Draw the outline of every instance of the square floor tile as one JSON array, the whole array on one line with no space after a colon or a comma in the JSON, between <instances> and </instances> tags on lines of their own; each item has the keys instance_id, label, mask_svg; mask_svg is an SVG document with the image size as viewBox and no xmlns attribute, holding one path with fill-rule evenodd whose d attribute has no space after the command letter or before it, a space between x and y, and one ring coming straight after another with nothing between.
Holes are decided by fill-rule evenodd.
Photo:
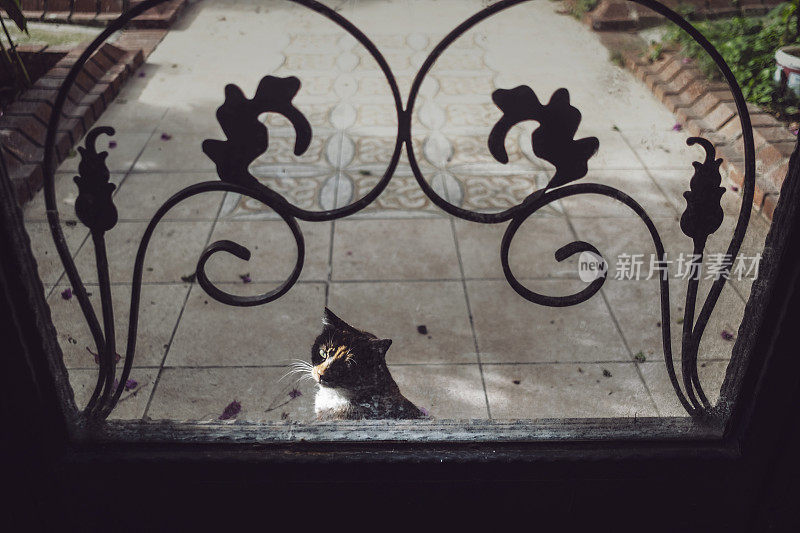
<instances>
[{"instance_id":1,"label":"square floor tile","mask_svg":"<svg viewBox=\"0 0 800 533\"><path fill-rule=\"evenodd\" d=\"M653 403L638 374L634 364L610 363L582 364L484 365L483 369L492 419L516 419L606 417L633 417L658 416Z\"/></svg>"},{"instance_id":2,"label":"square floor tile","mask_svg":"<svg viewBox=\"0 0 800 533\"><path fill-rule=\"evenodd\" d=\"M191 185L206 181L219 182L216 173L193 173L129 173L113 199L121 220L150 220L159 208L176 193ZM183 200L168 211L163 218L168 219L214 220L217 216L221 202L226 193L214 191L201 193Z\"/></svg>"},{"instance_id":3,"label":"square floor tile","mask_svg":"<svg viewBox=\"0 0 800 533\"><path fill-rule=\"evenodd\" d=\"M193 286L165 364L169 366L230 366L253 365L283 365L294 359L309 360L311 345L321 330L321 319L325 303L324 284L300 283L276 301L257 307L236 307L220 303L210 297L198 286ZM266 292L274 288L276 284L251 283L246 285L240 284L217 285L221 289L233 294L250 295Z\"/></svg>"},{"instance_id":4,"label":"square floor tile","mask_svg":"<svg viewBox=\"0 0 800 533\"><path fill-rule=\"evenodd\" d=\"M341 318L355 327L372 333L379 337L392 339L393 343L387 355L388 363L438 363L442 362L477 363L477 359L462 282L378 282L374 283L332 283L330 290L328 306ZM422 326L425 333L419 333Z\"/></svg>"},{"instance_id":5,"label":"square floor tile","mask_svg":"<svg viewBox=\"0 0 800 533\"><path fill-rule=\"evenodd\" d=\"M52 284L57 282L63 273L64 269L54 243L49 224L42 222L28 222L24 227L30 239L31 249L33 256L36 261L40 278L46 284ZM74 258L89 233L87 229L79 223L73 226L62 224L61 228L68 247Z\"/></svg>"},{"instance_id":6,"label":"square floor tile","mask_svg":"<svg viewBox=\"0 0 800 533\"><path fill-rule=\"evenodd\" d=\"M615 188L630 197L642 207L650 217L664 217L675 216L676 212L674 206L665 196L652 180L645 170L617 170L613 171L593 171L583 179L583 183L597 183ZM605 195L589 194L581 194L565 198L560 201L569 217L639 217L634 210L621 202Z\"/></svg>"},{"instance_id":7,"label":"square floor tile","mask_svg":"<svg viewBox=\"0 0 800 533\"><path fill-rule=\"evenodd\" d=\"M166 221L158 224L148 245L144 263L143 280L147 282L180 282L182 278L195 272L198 259L206 244L213 221L174 222ZM136 255L147 225L145 222L120 222L106 234L106 249L112 283L131 283ZM91 283L97 283L97 275L93 241L89 239L76 258L76 263L85 281Z\"/></svg>"},{"instance_id":8,"label":"square floor tile","mask_svg":"<svg viewBox=\"0 0 800 533\"><path fill-rule=\"evenodd\" d=\"M261 220L263 221L217 221L210 241L231 240L248 248L252 254L250 260L245 262L230 254L220 253L210 259L206 265L206 273L212 281L241 281L240 276L248 273L253 281L280 281L288 278L295 266L297 258L297 245L290 229L283 220L275 221ZM331 222L300 222L300 228L304 237L305 253L303 268L300 276L300 280L327 280L331 237Z\"/></svg>"},{"instance_id":9,"label":"square floor tile","mask_svg":"<svg viewBox=\"0 0 800 533\"><path fill-rule=\"evenodd\" d=\"M656 249L654 240L644 222L638 219L601 218L572 218L571 222L579 239L594 245L605 259L609 267L608 278L630 274L629 266L638 268L645 277L650 273L651 257L656 267ZM682 253L686 257L693 252L693 244L691 239L682 233L680 228L679 217L676 215L670 218L657 218L652 221L658 232L668 259L677 259Z\"/></svg>"},{"instance_id":10,"label":"square floor tile","mask_svg":"<svg viewBox=\"0 0 800 533\"><path fill-rule=\"evenodd\" d=\"M643 169L644 167L641 161L623 138L618 132L607 130L582 130L580 136L585 137L595 136L601 141L597 153L588 160L588 166L590 171L602 169Z\"/></svg>"},{"instance_id":11,"label":"square floor tile","mask_svg":"<svg viewBox=\"0 0 800 533\"><path fill-rule=\"evenodd\" d=\"M554 256L555 251L575 240L572 230L564 217L534 215L528 218L520 227L511 243L509 254L509 265L516 278L533 278L564 277L577 279L578 269L576 256L558 263ZM465 276L469 278L504 278L501 261L500 248L508 224L480 224L459 219L455 221L455 228Z\"/></svg>"},{"instance_id":12,"label":"square floor tile","mask_svg":"<svg viewBox=\"0 0 800 533\"><path fill-rule=\"evenodd\" d=\"M670 125L664 127L653 127L645 129L624 129L621 133L647 168L659 168L686 169L689 178L694 170L692 166L693 161L704 161L705 155L703 148L697 145L691 147L686 144L686 140L689 136L688 133L672 131Z\"/></svg>"},{"instance_id":13,"label":"square floor tile","mask_svg":"<svg viewBox=\"0 0 800 533\"><path fill-rule=\"evenodd\" d=\"M216 171L215 163L202 151L202 142L210 137L208 135L186 134L175 134L169 139L165 139L157 131L147 143L141 155L134 166L135 171L161 172L168 171Z\"/></svg>"},{"instance_id":14,"label":"square floor tile","mask_svg":"<svg viewBox=\"0 0 800 533\"><path fill-rule=\"evenodd\" d=\"M332 272L334 280L398 280L429 279L455 279L461 276L450 221L445 219L407 220L394 219L390 220L345 220L336 222L334 238Z\"/></svg>"},{"instance_id":15,"label":"square floor tile","mask_svg":"<svg viewBox=\"0 0 800 533\"><path fill-rule=\"evenodd\" d=\"M663 362L647 362L639 364L640 369L659 411L661 416L689 416L676 395ZM698 365L698 376L704 391L712 405L716 404L722 384L724 380L728 362L708 361L701 361ZM679 364L676 369L677 378L683 391L682 375Z\"/></svg>"},{"instance_id":16,"label":"square floor tile","mask_svg":"<svg viewBox=\"0 0 800 533\"><path fill-rule=\"evenodd\" d=\"M408 365L406 366L391 366L390 370L402 393L417 406L425 409L434 419L475 419L488 417L483 386L478 365Z\"/></svg>"},{"instance_id":17,"label":"square floor tile","mask_svg":"<svg viewBox=\"0 0 800 533\"><path fill-rule=\"evenodd\" d=\"M106 160L106 166L112 173L127 172L132 167L150 138L151 133L135 133L121 132L111 136L101 135L96 142L96 148L98 152L107 151L109 155ZM77 155L64 160L58 170L60 172L77 172L81 157ZM78 146L85 146L85 138L78 142Z\"/></svg>"},{"instance_id":18,"label":"square floor tile","mask_svg":"<svg viewBox=\"0 0 800 533\"><path fill-rule=\"evenodd\" d=\"M235 400L241 404L241 410L235 419L258 422L273 421L296 421L307 422L315 420L314 397L316 386L307 381L295 384L288 379L280 379L288 370L282 367L266 368L213 368L207 369L185 368L167 368L163 370L147 415L150 419L197 420L217 420L229 404ZM292 398L289 394L295 387L302 395Z\"/></svg>"},{"instance_id":19,"label":"square floor tile","mask_svg":"<svg viewBox=\"0 0 800 533\"><path fill-rule=\"evenodd\" d=\"M106 109L98 120L95 127L102 126L112 126L117 132L134 133L144 133L151 134L158 126L167 111L165 107L149 105L139 101L129 102L124 99L118 99Z\"/></svg>"},{"instance_id":20,"label":"square floor tile","mask_svg":"<svg viewBox=\"0 0 800 533\"><path fill-rule=\"evenodd\" d=\"M633 280L609 280L603 289L616 320L633 354L641 352L649 359L664 359L662 336L661 298L658 279L637 281ZM741 298L730 286L726 285L711 316L700 344L698 357L702 359L729 359L735 342L722 337L723 330L736 336L744 313L744 304ZM674 359L680 359L685 299L688 282L681 280L670 280L670 285L672 354ZM699 290L695 314L696 320L711 285L710 281L703 281Z\"/></svg>"},{"instance_id":21,"label":"square floor tile","mask_svg":"<svg viewBox=\"0 0 800 533\"><path fill-rule=\"evenodd\" d=\"M139 312L137 341L133 365L138 366L160 366L175 328L189 288L189 284L173 285L142 285ZM63 353L65 365L69 368L96 368L93 355L89 351L96 353L97 349L76 296L66 300L60 294L68 285L59 285L48 299L52 319L57 331L59 344ZM131 289L131 285L117 285L112 287L115 323L116 351L124 358L117 364L122 365L127 351ZM102 328L102 312L99 286L91 285L86 288Z\"/></svg>"},{"instance_id":22,"label":"square floor tile","mask_svg":"<svg viewBox=\"0 0 800 533\"><path fill-rule=\"evenodd\" d=\"M597 294L585 302L576 306L557 308L538 305L521 298L505 281L468 281L467 286L482 361L511 363L585 361L628 361L630 357L601 295ZM560 280L536 280L525 284L529 289L549 295L568 295L577 292L586 286L582 281Z\"/></svg>"},{"instance_id":23,"label":"square floor tile","mask_svg":"<svg viewBox=\"0 0 800 533\"><path fill-rule=\"evenodd\" d=\"M109 418L116 420L129 420L140 419L143 415L149 399L152 393L155 379L158 372L157 368L136 368L131 371L129 379L137 381L137 387L129 391L124 391ZM76 403L80 410L84 408L88 402L96 386L98 371L94 369L70 369L69 374L70 383L72 386Z\"/></svg>"}]
</instances>

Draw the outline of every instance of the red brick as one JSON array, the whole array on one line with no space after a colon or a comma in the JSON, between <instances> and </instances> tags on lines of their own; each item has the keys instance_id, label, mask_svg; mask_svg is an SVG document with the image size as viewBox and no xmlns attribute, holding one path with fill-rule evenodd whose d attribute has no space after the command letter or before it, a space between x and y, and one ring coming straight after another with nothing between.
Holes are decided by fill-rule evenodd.
<instances>
[{"instance_id":1,"label":"red brick","mask_svg":"<svg viewBox=\"0 0 800 533\"><path fill-rule=\"evenodd\" d=\"M0 122L0 128L19 131L23 134L37 146L43 146L46 133L46 126L34 117L29 115L19 116L3 116Z\"/></svg>"},{"instance_id":2,"label":"red brick","mask_svg":"<svg viewBox=\"0 0 800 533\"><path fill-rule=\"evenodd\" d=\"M784 181L788 173L788 160L782 163L776 167L774 167L767 172L764 179L773 185L779 190L782 186Z\"/></svg>"},{"instance_id":3,"label":"red brick","mask_svg":"<svg viewBox=\"0 0 800 533\"><path fill-rule=\"evenodd\" d=\"M70 16L70 20L72 23L83 24L89 24L96 20L98 14L91 12L87 12L81 13L75 12Z\"/></svg>"},{"instance_id":4,"label":"red brick","mask_svg":"<svg viewBox=\"0 0 800 533\"><path fill-rule=\"evenodd\" d=\"M795 137L788 130L785 126L769 126L765 127L753 127L755 144L757 148L767 143L794 141Z\"/></svg>"},{"instance_id":5,"label":"red brick","mask_svg":"<svg viewBox=\"0 0 800 533\"><path fill-rule=\"evenodd\" d=\"M765 169L769 170L777 166L788 162L788 160L795 147L795 143L791 142L783 142L781 143L770 143L757 150L756 157L763 165Z\"/></svg>"},{"instance_id":6,"label":"red brick","mask_svg":"<svg viewBox=\"0 0 800 533\"><path fill-rule=\"evenodd\" d=\"M34 163L42 161L43 148L34 144L20 133L14 130L0 130L0 134L2 139L3 144L9 154L15 159L23 163Z\"/></svg>"},{"instance_id":7,"label":"red brick","mask_svg":"<svg viewBox=\"0 0 800 533\"><path fill-rule=\"evenodd\" d=\"M82 119L76 118L69 118L71 119L63 120L60 122L58 131L67 135L69 139L69 143L70 147L76 145L86 132Z\"/></svg>"},{"instance_id":8,"label":"red brick","mask_svg":"<svg viewBox=\"0 0 800 533\"><path fill-rule=\"evenodd\" d=\"M95 82L101 78L105 74L105 70L101 69L94 63L90 61L87 61L84 66L82 70L88 74Z\"/></svg>"},{"instance_id":9,"label":"red brick","mask_svg":"<svg viewBox=\"0 0 800 533\"><path fill-rule=\"evenodd\" d=\"M75 0L73 15L78 12L91 13L97 13L97 4L96 0Z\"/></svg>"},{"instance_id":10,"label":"red brick","mask_svg":"<svg viewBox=\"0 0 800 533\"><path fill-rule=\"evenodd\" d=\"M742 131L741 124L737 116L731 120L719 129L718 132L719 133L731 141L739 139L742 135Z\"/></svg>"},{"instance_id":11,"label":"red brick","mask_svg":"<svg viewBox=\"0 0 800 533\"><path fill-rule=\"evenodd\" d=\"M103 13L115 12L116 13L121 13L122 9L122 0L101 0L100 5L100 12Z\"/></svg>"},{"instance_id":12,"label":"red brick","mask_svg":"<svg viewBox=\"0 0 800 533\"><path fill-rule=\"evenodd\" d=\"M731 103L726 102L722 102L717 106L703 118L704 122L713 130L718 130L732 119L737 116L736 106Z\"/></svg>"},{"instance_id":13,"label":"red brick","mask_svg":"<svg viewBox=\"0 0 800 533\"><path fill-rule=\"evenodd\" d=\"M48 0L46 5L48 13L53 12L68 12L70 9L71 0Z\"/></svg>"},{"instance_id":14,"label":"red brick","mask_svg":"<svg viewBox=\"0 0 800 533\"><path fill-rule=\"evenodd\" d=\"M50 107L47 103L32 101L19 101L13 103L5 112L5 115L15 115L34 116L43 123L46 124L50 115Z\"/></svg>"},{"instance_id":15,"label":"red brick","mask_svg":"<svg viewBox=\"0 0 800 533\"><path fill-rule=\"evenodd\" d=\"M761 210L762 214L768 218L769 220L773 220L774 213L778 203L780 195L777 193L772 193L765 196L762 203Z\"/></svg>"}]
</instances>

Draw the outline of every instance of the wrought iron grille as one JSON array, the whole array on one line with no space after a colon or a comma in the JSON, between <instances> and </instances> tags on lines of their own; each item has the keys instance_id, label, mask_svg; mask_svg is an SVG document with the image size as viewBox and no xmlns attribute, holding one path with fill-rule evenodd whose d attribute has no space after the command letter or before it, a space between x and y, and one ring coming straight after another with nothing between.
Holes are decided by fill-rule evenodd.
<instances>
[{"instance_id":1,"label":"wrought iron grille","mask_svg":"<svg viewBox=\"0 0 800 533\"><path fill-rule=\"evenodd\" d=\"M230 306L256 306L272 302L287 293L298 279L304 264L305 250L303 234L297 221L321 222L345 218L365 208L380 196L391 180L404 146L416 181L426 196L447 214L482 224L508 224L500 245L502 268L509 285L522 297L535 304L553 307L573 306L592 298L605 283L608 270L577 293L561 296L542 295L523 286L509 266L509 250L515 234L526 219L555 200L578 195L600 195L624 203L643 221L650 232L660 267L667 267L666 255L660 235L648 214L636 200L614 187L596 183L574 183L587 175L587 162L600 147L597 138L574 139L582 113L571 105L568 89L558 89L544 105L529 86L495 90L491 97L503 114L491 131L487 142L490 153L500 163L508 162L503 140L513 126L529 119L539 123L531 138L534 155L553 164L555 171L546 186L530 194L520 203L499 213L483 213L467 210L448 202L431 187L419 166L411 140L412 129L411 116L422 83L439 56L460 36L486 18L528 0L503 0L481 10L450 32L431 52L414 78L405 106L390 67L375 44L341 14L314 0L286 0L313 10L345 30L369 51L384 75L393 96L398 122L395 146L385 174L367 194L348 205L325 211L310 211L295 206L250 174L247 166L268 149L268 129L258 116L264 113L278 113L288 119L297 134L293 153L300 156L309 146L313 133L307 118L291 102L302 86L297 77L263 77L252 100L247 98L237 85L228 85L217 118L227 139L203 141L202 150L216 165L219 180L192 184L169 198L152 217L139 244L132 279L127 343L121 377L116 383L116 340L105 236L118 222L105 152L98 153L95 144L99 135L114 136L114 128L101 127L91 130L79 150L81 160L75 181L80 191L74 207L79 220L89 228L94 244L101 300L102 322L98 319L68 248L60 224L54 188L54 141L66 98L84 64L103 42L132 19L167 0L145 0L121 15L94 40L75 63L57 94L46 137L44 164L44 192L48 220L57 251L92 334L100 361L97 383L82 415L89 423L105 420L120 399L135 356L144 260L155 228L170 209L190 197L212 191L230 192L250 197L274 210L290 228L297 245L297 261L289 277L279 287L258 296L238 296L224 291L207 278L204 265L214 253L225 252L249 261L251 251L236 242L221 240L211 243L202 251L196 266L197 282L210 297ZM682 382L677 379L670 330L669 285L666 276L660 276L662 340L667 372L679 401L690 415L702 419L716 414L698 379L698 346L727 278L724 274L716 279L697 313L698 276L692 274L688 282L680 347ZM693 240L694 253L690 273L698 272L707 239L723 222L721 177L713 143L698 136L687 140L705 149L704 162L694 162L694 173L684 194L687 204L679 223L684 234ZM632 0L659 13L688 33L712 57L731 90L742 127L745 156L745 175L740 214L720 272L729 273L741 246L749 222L755 185L754 143L749 114L741 91L721 55L687 20L655 0ZM557 262L587 250L602 258L600 251L590 243L575 240L554 252Z\"/></svg>"}]
</instances>

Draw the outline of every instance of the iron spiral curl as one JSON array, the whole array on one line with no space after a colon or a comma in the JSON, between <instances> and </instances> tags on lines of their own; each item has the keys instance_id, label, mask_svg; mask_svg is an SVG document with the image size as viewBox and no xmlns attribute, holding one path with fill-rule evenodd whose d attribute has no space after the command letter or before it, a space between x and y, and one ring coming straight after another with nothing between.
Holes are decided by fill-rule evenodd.
<instances>
[{"instance_id":1,"label":"iron spiral curl","mask_svg":"<svg viewBox=\"0 0 800 533\"><path fill-rule=\"evenodd\" d=\"M545 205L564 197L588 194L613 198L631 208L649 229L659 260L666 261L662 240L646 212L636 201L618 189L595 183L570 183L586 175L586 161L597 150L597 139L573 139L582 115L570 104L567 89L558 89L544 106L528 86L495 91L494 100L505 114L488 139L490 151L498 161L504 162L502 141L510 126L522 120L537 120L540 125L532 138L534 154L555 164L557 171L549 183L514 206L499 213L474 212L449 203L431 188L421 171L411 143L412 113L422 83L439 56L458 38L480 22L504 10L533 0L500 0L465 20L433 48L414 78L405 107L392 71L375 44L341 14L315 0L285 0L316 11L346 31L368 50L383 72L393 97L398 123L396 142L385 174L367 194L346 206L326 211L308 211L292 205L283 196L255 180L245 171L250 161L236 160L235 150L245 141L234 120L222 125L228 141L208 140L203 149L216 162L221 180L190 185L167 200L150 220L135 258L126 352L119 386L114 387L115 361L113 315L104 236L116 223L107 181L104 157L93 149L98 134L114 134L99 128L87 134L80 177L85 184L89 176L101 187L78 198L84 215L78 217L92 229L103 305L103 327L95 313L65 241L55 199L55 138L68 94L88 59L108 38L134 18L168 0L144 0L110 23L77 59L58 92L48 126L44 152L44 193L48 221L58 254L90 330L101 359L97 385L83 414L90 423L104 420L118 403L134 361L143 266L150 239L161 218L173 207L187 198L207 192L222 191L249 196L274 210L290 228L296 242L298 259L291 274L277 289L254 297L235 296L219 289L206 277L205 264L215 254L225 252L248 261L249 249L231 241L217 241L206 247L199 257L196 270L199 286L217 301L236 306L254 306L274 301L290 290L302 270L305 252L304 239L296 220L328 221L346 217L366 208L384 192L396 169L404 143L417 184L431 201L448 214L473 222L493 224L509 222L500 246L501 263L507 280L517 293L535 304L559 307L579 304L595 295L606 280L605 274L577 293L565 296L545 296L529 290L516 279L507 261L511 242L524 221ZM724 275L714 282L695 321L694 316L697 287L690 282L687 296L682 348L683 391L677 379L672 356L668 281L660 279L663 345L667 370L675 392L687 412L700 418L713 412L697 377L697 347L725 283ZM745 153L745 171L742 206L722 271L727 275L739 251L750 217L755 187L755 153L749 112L735 78L716 49L685 19L656 0L631 0L660 14L687 32L713 59L731 89L741 123ZM291 121L297 133L295 153L302 153L312 135L306 119L290 102L300 87L299 79L267 77L265 90L248 102L239 88L230 84L225 95L242 105L231 117L261 110L281 113ZM694 239L700 254L705 243L698 226L708 219L703 212L717 193L713 186L693 185L687 196L686 235ZM554 256L559 262L576 253L590 252L603 257L592 244L577 240L559 249ZM258 138L249 155L268 146L266 128L255 132ZM708 155L705 165L714 162L713 147L706 139L692 138L688 144L701 143ZM702 170L714 178L712 167ZM225 154L227 142L233 151Z\"/></svg>"}]
</instances>

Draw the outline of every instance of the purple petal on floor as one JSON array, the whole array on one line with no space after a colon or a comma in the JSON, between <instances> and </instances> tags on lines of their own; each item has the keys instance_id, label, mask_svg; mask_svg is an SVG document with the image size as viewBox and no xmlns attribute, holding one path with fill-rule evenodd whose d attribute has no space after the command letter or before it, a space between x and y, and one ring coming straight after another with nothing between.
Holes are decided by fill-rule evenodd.
<instances>
[{"instance_id":1,"label":"purple petal on floor","mask_svg":"<svg viewBox=\"0 0 800 533\"><path fill-rule=\"evenodd\" d=\"M117 142L112 140L113 141L109 141L109 146L108 144L109 149L113 149L117 147Z\"/></svg>"},{"instance_id":2,"label":"purple petal on floor","mask_svg":"<svg viewBox=\"0 0 800 533\"><path fill-rule=\"evenodd\" d=\"M73 294L71 288L68 288L61 292L61 297L65 300L69 300L71 299Z\"/></svg>"},{"instance_id":3,"label":"purple petal on floor","mask_svg":"<svg viewBox=\"0 0 800 533\"><path fill-rule=\"evenodd\" d=\"M289 393L289 397L292 399L294 399L300 396L302 396L302 392L297 389L292 389Z\"/></svg>"},{"instance_id":4,"label":"purple petal on floor","mask_svg":"<svg viewBox=\"0 0 800 533\"><path fill-rule=\"evenodd\" d=\"M721 332L721 336L724 340L729 341L733 340L734 337L735 336L726 330L724 330Z\"/></svg>"},{"instance_id":5,"label":"purple petal on floor","mask_svg":"<svg viewBox=\"0 0 800 533\"><path fill-rule=\"evenodd\" d=\"M162 133L160 139L166 141L172 139L172 135L166 133Z\"/></svg>"},{"instance_id":6,"label":"purple petal on floor","mask_svg":"<svg viewBox=\"0 0 800 533\"><path fill-rule=\"evenodd\" d=\"M132 379L128 379L126 382L125 386L125 390L132 390L138 387L138 383L136 380Z\"/></svg>"},{"instance_id":7,"label":"purple petal on floor","mask_svg":"<svg viewBox=\"0 0 800 533\"><path fill-rule=\"evenodd\" d=\"M672 128L673 131L682 131L683 127L682 124L679 123L675 123Z\"/></svg>"},{"instance_id":8,"label":"purple petal on floor","mask_svg":"<svg viewBox=\"0 0 800 533\"><path fill-rule=\"evenodd\" d=\"M233 418L237 416L241 410L241 403L236 400L234 400L225 408L222 414L219 418L221 420L227 420Z\"/></svg>"},{"instance_id":9,"label":"purple petal on floor","mask_svg":"<svg viewBox=\"0 0 800 533\"><path fill-rule=\"evenodd\" d=\"M252 282L252 280L249 273L242 275L240 275L240 277L243 283L247 284Z\"/></svg>"},{"instance_id":10,"label":"purple petal on floor","mask_svg":"<svg viewBox=\"0 0 800 533\"><path fill-rule=\"evenodd\" d=\"M423 407L419 407L420 411L422 412L425 417L429 416L429 413L427 409Z\"/></svg>"}]
</instances>

